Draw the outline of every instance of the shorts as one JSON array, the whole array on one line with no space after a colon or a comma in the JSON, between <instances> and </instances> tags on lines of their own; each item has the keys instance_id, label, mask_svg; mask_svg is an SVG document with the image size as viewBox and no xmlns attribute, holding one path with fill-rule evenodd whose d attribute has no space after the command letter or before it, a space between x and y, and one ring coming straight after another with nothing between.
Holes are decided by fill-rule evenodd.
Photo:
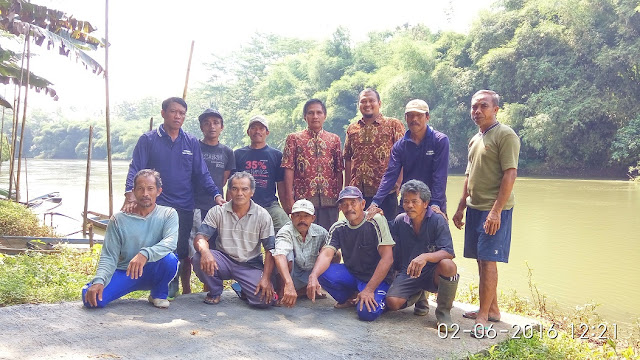
<instances>
[{"instance_id":1,"label":"shorts","mask_svg":"<svg viewBox=\"0 0 640 360\"><path fill-rule=\"evenodd\" d=\"M466 209L466 223L464 249L464 257L469 258L474 258L479 260L508 263L511 239L512 219L513 208L508 210L501 211L501 224L499 229L495 235L489 235L485 233L483 226L489 211L482 211L470 208Z\"/></svg>"},{"instance_id":2,"label":"shorts","mask_svg":"<svg viewBox=\"0 0 640 360\"><path fill-rule=\"evenodd\" d=\"M408 299L413 295L424 290L437 294L438 288L434 281L434 277L436 272L437 264L429 263L422 269L421 275L417 278L411 278L406 272L399 273L392 283L387 293L387 297L394 297Z\"/></svg>"}]
</instances>

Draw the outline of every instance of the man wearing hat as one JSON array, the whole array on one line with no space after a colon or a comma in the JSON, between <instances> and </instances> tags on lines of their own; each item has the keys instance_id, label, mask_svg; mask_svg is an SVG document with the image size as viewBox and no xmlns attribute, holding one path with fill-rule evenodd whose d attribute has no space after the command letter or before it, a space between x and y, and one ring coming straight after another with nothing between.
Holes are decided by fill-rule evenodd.
<instances>
[{"instance_id":1,"label":"man wearing hat","mask_svg":"<svg viewBox=\"0 0 640 360\"><path fill-rule=\"evenodd\" d=\"M314 223L315 217L315 209L312 203L305 199L300 199L293 204L291 216L291 220L277 233L275 241L275 248L271 250L280 278L281 283L278 290L282 305L289 307L294 306L298 296L305 295L309 276L322 247L327 243L328 233L323 227Z\"/></svg>"},{"instance_id":2,"label":"man wearing hat","mask_svg":"<svg viewBox=\"0 0 640 360\"><path fill-rule=\"evenodd\" d=\"M407 103L405 110L405 119L409 129L401 139L396 142L392 148L388 166L370 206L367 211L371 214L380 212L380 207L384 199L393 190L402 170L402 184L413 179L422 181L431 189L432 195L430 205L433 211L440 213L446 217L446 190L449 156L449 139L445 134L435 130L427 124L430 119L428 103L417 98Z\"/></svg>"},{"instance_id":3,"label":"man wearing hat","mask_svg":"<svg viewBox=\"0 0 640 360\"><path fill-rule=\"evenodd\" d=\"M269 126L266 118L262 116L254 116L249 121L247 133L251 141L250 145L234 151L237 171L245 171L249 173L255 178L256 186L253 201L267 210L272 219L275 232L276 234L290 219L279 203L278 197L284 201L283 193L284 189L284 169L281 168L282 156L282 152L269 146L266 141L269 134ZM276 187L279 195L276 198Z\"/></svg>"},{"instance_id":4,"label":"man wearing hat","mask_svg":"<svg viewBox=\"0 0 640 360\"><path fill-rule=\"evenodd\" d=\"M386 219L380 214L375 215L369 221L364 210L365 201L361 192L357 187L347 186L339 193L338 206L346 218L337 222L330 228L328 244L324 246L308 279L307 296L314 301L316 294L322 286L337 301L336 308L355 306L359 319L366 321L372 321L378 318L384 310L386 293L393 279L393 273L391 267L393 263L393 247L395 243L392 239ZM344 264L330 263L337 249L342 249Z\"/></svg>"}]
</instances>

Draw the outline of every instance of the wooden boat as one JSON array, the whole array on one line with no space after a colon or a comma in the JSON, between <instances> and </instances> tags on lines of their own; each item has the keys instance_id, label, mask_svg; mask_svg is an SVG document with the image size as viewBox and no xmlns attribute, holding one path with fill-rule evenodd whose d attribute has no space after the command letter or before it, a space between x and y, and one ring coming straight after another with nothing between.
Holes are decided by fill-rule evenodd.
<instances>
[{"instance_id":1,"label":"wooden boat","mask_svg":"<svg viewBox=\"0 0 640 360\"><path fill-rule=\"evenodd\" d=\"M60 206L62 202L62 198L59 192L54 192L45 194L27 201L26 205L35 212L40 213L44 213L52 210Z\"/></svg>"},{"instance_id":2,"label":"wooden boat","mask_svg":"<svg viewBox=\"0 0 640 360\"><path fill-rule=\"evenodd\" d=\"M40 237L20 236L14 236L0 235L0 253L12 255L23 253L29 251L44 253L49 253L60 252L55 245L64 244L90 245L91 239L57 238ZM99 239L94 239L93 243L101 243L104 241Z\"/></svg>"},{"instance_id":3,"label":"wooden boat","mask_svg":"<svg viewBox=\"0 0 640 360\"><path fill-rule=\"evenodd\" d=\"M8 199L9 197L9 193L8 189L0 188L0 199ZM16 198L15 194L15 190L12 190L11 200Z\"/></svg>"},{"instance_id":4,"label":"wooden boat","mask_svg":"<svg viewBox=\"0 0 640 360\"><path fill-rule=\"evenodd\" d=\"M86 217L88 222L90 223L95 227L101 229L106 230L108 224L110 219L111 218L107 215L92 211L87 211L87 215ZM83 219L85 215L83 211L82 213Z\"/></svg>"}]
</instances>

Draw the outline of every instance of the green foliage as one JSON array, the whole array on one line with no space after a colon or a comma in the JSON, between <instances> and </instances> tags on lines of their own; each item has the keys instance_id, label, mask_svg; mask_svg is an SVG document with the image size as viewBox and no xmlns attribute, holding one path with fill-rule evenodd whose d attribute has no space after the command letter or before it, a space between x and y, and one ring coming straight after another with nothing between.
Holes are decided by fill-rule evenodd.
<instances>
[{"instance_id":1,"label":"green foliage","mask_svg":"<svg viewBox=\"0 0 640 360\"><path fill-rule=\"evenodd\" d=\"M46 226L40 224L35 214L23 205L10 201L0 200L0 235L19 236L38 236L47 237L54 236L52 229Z\"/></svg>"}]
</instances>

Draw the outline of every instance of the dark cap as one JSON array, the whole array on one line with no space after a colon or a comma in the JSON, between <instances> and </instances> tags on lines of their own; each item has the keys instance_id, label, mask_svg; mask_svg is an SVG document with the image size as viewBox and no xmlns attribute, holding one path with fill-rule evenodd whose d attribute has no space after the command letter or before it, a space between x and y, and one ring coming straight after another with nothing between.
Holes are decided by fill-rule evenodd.
<instances>
[{"instance_id":1,"label":"dark cap","mask_svg":"<svg viewBox=\"0 0 640 360\"><path fill-rule=\"evenodd\" d=\"M223 118L219 111L211 108L207 108L198 118L199 122L200 122L204 121L207 117L212 116L220 118L222 121L223 119Z\"/></svg>"},{"instance_id":2,"label":"dark cap","mask_svg":"<svg viewBox=\"0 0 640 360\"><path fill-rule=\"evenodd\" d=\"M342 199L349 198L358 198L362 199L364 198L362 192L357 187L353 186L346 186L339 194L339 196L337 202L341 201Z\"/></svg>"}]
</instances>

